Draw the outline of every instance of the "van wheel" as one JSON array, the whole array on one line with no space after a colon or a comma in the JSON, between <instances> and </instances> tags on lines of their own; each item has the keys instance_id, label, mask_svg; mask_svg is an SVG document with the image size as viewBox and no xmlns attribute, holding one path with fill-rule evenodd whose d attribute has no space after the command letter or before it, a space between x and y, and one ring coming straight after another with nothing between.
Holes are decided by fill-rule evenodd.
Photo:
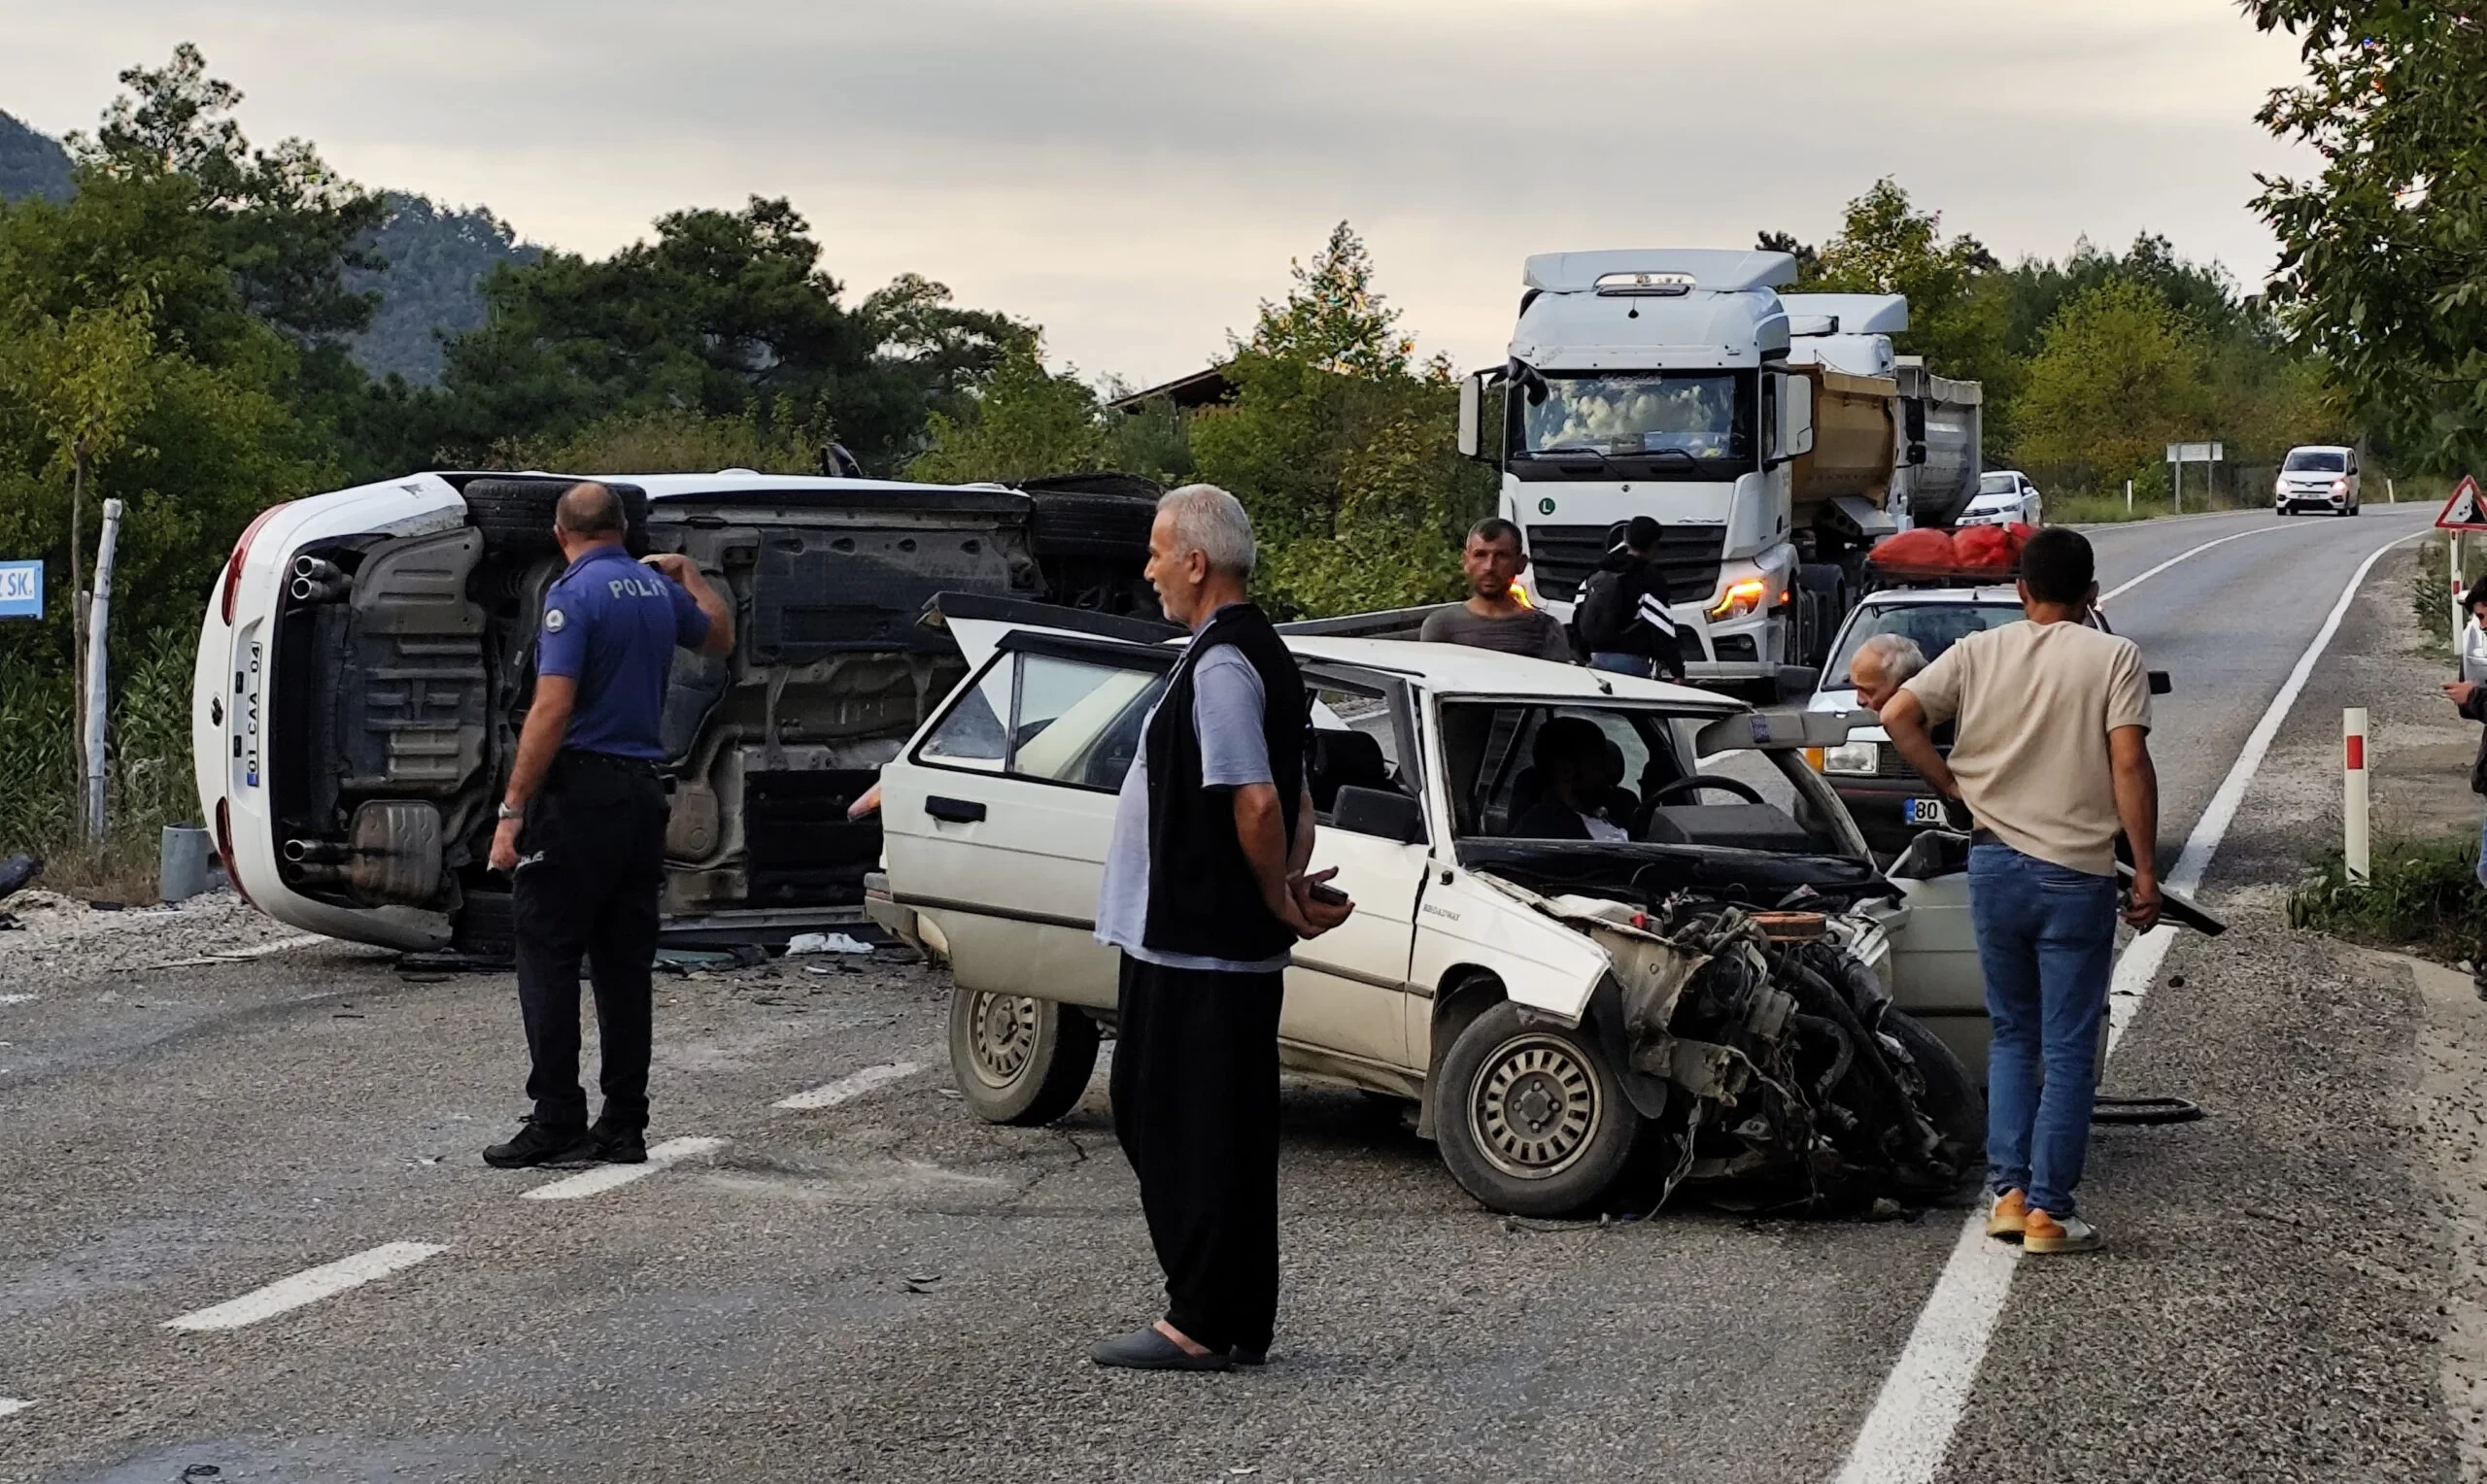
<instances>
[{"instance_id":1,"label":"van wheel","mask_svg":"<svg viewBox=\"0 0 2487 1484\"><path fill-rule=\"evenodd\" d=\"M553 532L555 504L572 481L556 479L487 478L469 481L460 491L467 509L468 523L484 533L488 551L504 556L535 556L559 551ZM647 497L643 489L630 485L608 484L622 501L626 522L626 547L633 556L648 552Z\"/></svg>"},{"instance_id":2,"label":"van wheel","mask_svg":"<svg viewBox=\"0 0 2487 1484\"><path fill-rule=\"evenodd\" d=\"M1443 1161L1463 1189L1490 1208L1525 1216L1564 1216L1593 1204L1608 1193L1626 1167L1645 1125L1591 1039L1576 1029L1526 1023L1517 1007L1504 1000L1483 1011L1461 1031L1443 1060L1435 1122Z\"/></svg>"},{"instance_id":3,"label":"van wheel","mask_svg":"<svg viewBox=\"0 0 2487 1484\"><path fill-rule=\"evenodd\" d=\"M1096 1022L1076 1007L1032 997L970 990L954 985L951 995L948 1041L954 1080L968 1105L986 1122L1031 1128L1052 1123L1075 1106L1086 1089L1095 1065L1100 1038Z\"/></svg>"}]
</instances>

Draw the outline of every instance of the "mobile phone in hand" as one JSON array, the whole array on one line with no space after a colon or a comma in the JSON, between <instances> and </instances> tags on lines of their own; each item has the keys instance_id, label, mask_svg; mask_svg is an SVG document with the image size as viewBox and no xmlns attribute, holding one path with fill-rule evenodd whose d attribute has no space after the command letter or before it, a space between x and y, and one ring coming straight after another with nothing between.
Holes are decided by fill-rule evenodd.
<instances>
[{"instance_id":1,"label":"mobile phone in hand","mask_svg":"<svg viewBox=\"0 0 2487 1484\"><path fill-rule=\"evenodd\" d=\"M1312 899L1326 905L1336 906L1347 904L1350 900L1347 894L1326 882L1312 884L1307 891Z\"/></svg>"}]
</instances>

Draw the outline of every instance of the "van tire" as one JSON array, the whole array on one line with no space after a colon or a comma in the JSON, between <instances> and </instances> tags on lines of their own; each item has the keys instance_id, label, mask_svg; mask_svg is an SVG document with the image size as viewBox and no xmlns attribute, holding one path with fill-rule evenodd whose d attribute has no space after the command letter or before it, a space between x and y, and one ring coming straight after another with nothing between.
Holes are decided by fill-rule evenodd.
<instances>
[{"instance_id":1,"label":"van tire","mask_svg":"<svg viewBox=\"0 0 2487 1484\"><path fill-rule=\"evenodd\" d=\"M553 531L555 505L572 481L535 478L488 478L469 481L460 491L467 508L467 523L485 533L487 552L498 556L530 557L553 554L559 550ZM609 484L622 501L626 522L626 548L635 556L648 552L647 495L636 486Z\"/></svg>"},{"instance_id":2,"label":"van tire","mask_svg":"<svg viewBox=\"0 0 2487 1484\"><path fill-rule=\"evenodd\" d=\"M1445 1164L1463 1189L1489 1208L1519 1216L1551 1217L1574 1214L1600 1201L1623 1175L1646 1126L1588 1030L1530 1021L1507 999L1482 1011L1462 1029L1442 1060L1434 1117L1435 1134Z\"/></svg>"},{"instance_id":3,"label":"van tire","mask_svg":"<svg viewBox=\"0 0 2487 1484\"><path fill-rule=\"evenodd\" d=\"M947 1036L954 1082L970 1108L986 1122L1016 1127L1038 1127L1053 1123L1076 1105L1087 1090L1097 1060L1100 1035L1096 1022L1081 1008L1031 997L972 990L953 984Z\"/></svg>"}]
</instances>

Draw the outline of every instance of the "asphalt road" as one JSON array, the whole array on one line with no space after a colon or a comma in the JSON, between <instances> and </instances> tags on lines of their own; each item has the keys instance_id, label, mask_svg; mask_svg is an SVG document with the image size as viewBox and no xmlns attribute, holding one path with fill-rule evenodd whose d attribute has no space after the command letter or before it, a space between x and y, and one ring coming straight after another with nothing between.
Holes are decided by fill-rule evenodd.
<instances>
[{"instance_id":1,"label":"asphalt road","mask_svg":"<svg viewBox=\"0 0 2487 1484\"><path fill-rule=\"evenodd\" d=\"M1871 1225L1756 1221L1693 1209L1619 1226L1515 1224L1478 1210L1391 1115L1351 1095L1297 1088L1285 1097L1285 1305L1275 1362L1262 1373L1163 1378L1093 1370L1084 1346L1156 1313L1155 1274L1097 1079L1088 1101L1052 1130L992 1130L944 1093L941 977L903 964L812 974L803 963L660 984L656 1138L723 1140L631 1183L567 1199L522 1198L557 1176L491 1171L476 1155L522 1112L523 1053L507 976L408 981L371 950L318 945L245 962L135 972L93 954L1 960L0 1049L0 1480L236 1480L655 1479L1829 1479L1838 1469L1955 1245L1958 1212ZM2280 786L2331 757L2359 645L2383 646L2400 588L2385 568L2282 737L2207 894L2242 903L2235 933L2177 954L2111 1069L2110 1084L2204 1096L2209 1123L2102 1138L2089 1194L2114 1250L2020 1276L1960 1421L1944 1477L2450 1478L2450 1437L2434 1389L2424 1193L2381 1120L2416 1024L2408 1001L2272 924L2264 892L2321 832L2318 791ZM2110 589L2199 543L2244 532L2117 597L2110 616L2178 686L2157 710L2170 860L2358 561L2427 513L2375 506L2356 522L2244 514L2094 532ZM302 1271L394 1244L397 1271L234 1329L166 1327ZM862 1071L913 1065L823 1107L773 1104Z\"/></svg>"}]
</instances>

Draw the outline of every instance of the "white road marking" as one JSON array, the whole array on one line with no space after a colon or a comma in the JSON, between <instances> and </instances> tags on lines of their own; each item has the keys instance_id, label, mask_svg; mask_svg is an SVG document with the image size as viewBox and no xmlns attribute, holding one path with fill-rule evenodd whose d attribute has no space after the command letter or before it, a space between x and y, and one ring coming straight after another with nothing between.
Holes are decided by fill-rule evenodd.
<instances>
[{"instance_id":1,"label":"white road marking","mask_svg":"<svg viewBox=\"0 0 2487 1484\"><path fill-rule=\"evenodd\" d=\"M38 995L27 993L12 993L8 994L0 994L0 1005L11 1005L31 1002L37 999Z\"/></svg>"},{"instance_id":2,"label":"white road marking","mask_svg":"<svg viewBox=\"0 0 2487 1484\"><path fill-rule=\"evenodd\" d=\"M666 1140L649 1148L647 1162L636 1164L606 1164L521 1192L521 1198L539 1200L559 1200L582 1198L631 1183L682 1160L714 1151L728 1142L720 1137L691 1136Z\"/></svg>"},{"instance_id":3,"label":"white road marking","mask_svg":"<svg viewBox=\"0 0 2487 1484\"><path fill-rule=\"evenodd\" d=\"M793 1095L773 1104L777 1109L813 1110L830 1107L852 1099L885 1085L899 1081L925 1069L925 1063L908 1062L869 1066L826 1085Z\"/></svg>"},{"instance_id":4,"label":"white road marking","mask_svg":"<svg viewBox=\"0 0 2487 1484\"><path fill-rule=\"evenodd\" d=\"M2099 601L2103 604L2139 586L2143 583L2203 552L2230 542L2263 534L2298 528L2286 525L2272 525L2255 528L2213 539L2191 548L2101 594Z\"/></svg>"},{"instance_id":5,"label":"white road marking","mask_svg":"<svg viewBox=\"0 0 2487 1484\"><path fill-rule=\"evenodd\" d=\"M5 1416L30 1408L34 1403L27 1400L0 1398L0 1416Z\"/></svg>"},{"instance_id":6,"label":"white road marking","mask_svg":"<svg viewBox=\"0 0 2487 1484\"><path fill-rule=\"evenodd\" d=\"M446 1250L442 1245L415 1242L392 1242L298 1273L230 1300L166 1321L164 1328L191 1331L235 1330L351 1289L413 1265Z\"/></svg>"},{"instance_id":7,"label":"white road marking","mask_svg":"<svg viewBox=\"0 0 2487 1484\"><path fill-rule=\"evenodd\" d=\"M1955 1248L1836 1478L1836 1484L1927 1484L1940 1470L2008 1294L2020 1248L1984 1238L1982 1208L1968 1216ZM2198 888L2278 730L2374 564L2393 548L2425 534L2420 530L2388 542L2362 562L2258 723L2191 834L2165 886L2188 894ZM2163 925L2133 940L2120 957L2110 985L2110 1056L2164 962L2176 928Z\"/></svg>"}]
</instances>

